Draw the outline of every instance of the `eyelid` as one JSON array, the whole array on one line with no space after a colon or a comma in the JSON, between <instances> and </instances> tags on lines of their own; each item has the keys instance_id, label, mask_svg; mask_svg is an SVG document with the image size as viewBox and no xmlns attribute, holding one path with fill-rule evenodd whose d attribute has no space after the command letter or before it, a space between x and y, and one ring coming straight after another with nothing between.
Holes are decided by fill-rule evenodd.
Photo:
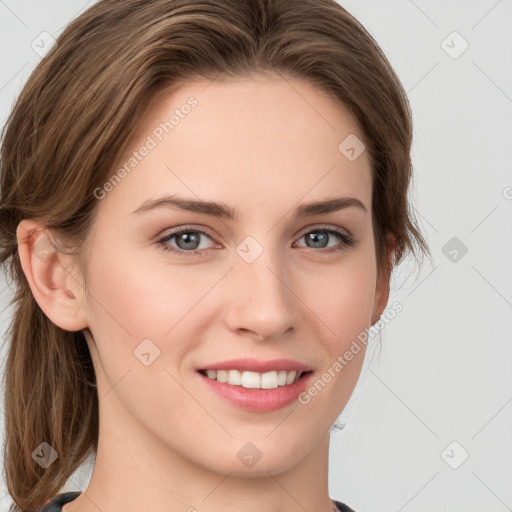
<instances>
[{"instance_id":1,"label":"eyelid","mask_svg":"<svg viewBox=\"0 0 512 512\"><path fill-rule=\"evenodd\" d=\"M195 231L203 233L214 239L216 238L212 230L208 228L203 226L194 225L190 225L184 224L186 225L180 225L173 228L168 228L157 235L158 240L165 237L177 234L181 232L190 231Z\"/></svg>"},{"instance_id":2,"label":"eyelid","mask_svg":"<svg viewBox=\"0 0 512 512\"><path fill-rule=\"evenodd\" d=\"M299 231L296 237L302 237L307 233L314 230L329 230L338 231L348 237L352 237L352 234L345 228L339 226L327 224L321 224L315 223L317 224L312 224L303 228L303 229Z\"/></svg>"}]
</instances>

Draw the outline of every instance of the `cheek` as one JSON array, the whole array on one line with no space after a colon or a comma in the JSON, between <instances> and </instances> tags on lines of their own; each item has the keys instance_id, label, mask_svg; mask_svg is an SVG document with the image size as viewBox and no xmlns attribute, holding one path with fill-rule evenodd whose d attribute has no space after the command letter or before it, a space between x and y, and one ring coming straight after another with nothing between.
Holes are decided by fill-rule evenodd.
<instances>
[{"instance_id":1,"label":"cheek","mask_svg":"<svg viewBox=\"0 0 512 512\"><path fill-rule=\"evenodd\" d=\"M159 365L166 366L178 359L200 338L195 333L207 319L195 313L201 308L199 304L214 286L222 273L214 272L206 266L168 264L163 257L155 264L155 258L140 258L137 251L116 249L116 243L95 250L89 279L93 306L91 322L91 328L97 339L101 341L100 352L104 363L136 369L141 363L134 355L143 341L149 339L156 347L146 341L147 346L157 354L159 349ZM144 254L158 251L157 247L144 248ZM167 349L172 343L172 351Z\"/></svg>"},{"instance_id":2,"label":"cheek","mask_svg":"<svg viewBox=\"0 0 512 512\"><path fill-rule=\"evenodd\" d=\"M309 288L307 304L329 328L330 338L335 340L332 347L338 350L355 338L363 331L370 326L375 299L376 279L376 271L375 262L372 257L371 248L359 250L338 265L323 269L315 274L313 281L315 285ZM304 279L303 286L307 286L311 279Z\"/></svg>"},{"instance_id":3,"label":"cheek","mask_svg":"<svg viewBox=\"0 0 512 512\"><path fill-rule=\"evenodd\" d=\"M359 378L365 357L368 332L371 322L375 293L375 269L373 259L362 257L354 258L345 264L331 270L328 275L321 275L316 281L315 290L310 296L309 307L319 316L315 329L328 333L319 342L324 355L321 368L306 390L299 401L304 407L304 414L310 413L319 416L319 422L333 423L350 398ZM325 426L318 424L319 429Z\"/></svg>"}]
</instances>

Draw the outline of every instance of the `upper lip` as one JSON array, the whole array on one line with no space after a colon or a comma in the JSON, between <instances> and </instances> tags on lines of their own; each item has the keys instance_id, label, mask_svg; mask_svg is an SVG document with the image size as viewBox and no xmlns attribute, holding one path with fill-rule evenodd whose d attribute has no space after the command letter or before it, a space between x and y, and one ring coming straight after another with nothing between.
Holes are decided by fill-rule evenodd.
<instances>
[{"instance_id":1,"label":"upper lip","mask_svg":"<svg viewBox=\"0 0 512 512\"><path fill-rule=\"evenodd\" d=\"M251 371L261 373L272 371L282 371L280 370L304 372L312 370L311 368L304 364L294 360L286 359L262 360L247 358L243 358L239 359L234 359L210 364L199 369L206 370L230 370L234 369L244 371Z\"/></svg>"}]
</instances>

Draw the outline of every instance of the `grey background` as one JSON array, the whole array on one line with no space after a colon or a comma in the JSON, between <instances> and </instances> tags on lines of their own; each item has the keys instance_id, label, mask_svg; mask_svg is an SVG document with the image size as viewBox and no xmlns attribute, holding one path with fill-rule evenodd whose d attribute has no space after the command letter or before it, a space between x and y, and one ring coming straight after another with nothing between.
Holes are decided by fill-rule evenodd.
<instances>
[{"instance_id":1,"label":"grey background","mask_svg":"<svg viewBox=\"0 0 512 512\"><path fill-rule=\"evenodd\" d=\"M413 154L416 175L411 195L419 220L433 252L432 266L427 259L419 275L412 264L404 264L394 273L389 304L398 301L404 307L371 343L359 383L341 418L346 428L332 435L329 482L331 496L350 504L357 512L512 511L512 504L512 270L512 0L414 0L370 1L344 0L339 2L358 18L384 50L408 92L414 115L415 136ZM30 45L42 31L57 36L71 20L93 3L82 0L48 1L0 0L0 123L2 127L14 100L40 57ZM0 297L0 328L3 335L9 319L9 291L1 280ZM64 490L82 489L87 485L91 463L71 477ZM10 500L2 483L0 487L0 511L7 511ZM371 356L377 341L382 343L382 353Z\"/></svg>"}]
</instances>

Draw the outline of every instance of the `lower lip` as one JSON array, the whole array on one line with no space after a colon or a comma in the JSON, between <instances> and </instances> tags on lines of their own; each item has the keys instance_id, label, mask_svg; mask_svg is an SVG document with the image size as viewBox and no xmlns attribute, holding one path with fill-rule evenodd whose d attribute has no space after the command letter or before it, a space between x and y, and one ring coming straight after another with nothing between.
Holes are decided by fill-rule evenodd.
<instances>
[{"instance_id":1,"label":"lower lip","mask_svg":"<svg viewBox=\"0 0 512 512\"><path fill-rule=\"evenodd\" d=\"M216 380L211 379L198 372L198 374L211 390L239 408L246 410L258 412L267 412L277 410L295 401L300 393L304 391L311 376L312 372L307 373L296 382L286 386L282 386L272 389L254 389L222 383Z\"/></svg>"}]
</instances>

